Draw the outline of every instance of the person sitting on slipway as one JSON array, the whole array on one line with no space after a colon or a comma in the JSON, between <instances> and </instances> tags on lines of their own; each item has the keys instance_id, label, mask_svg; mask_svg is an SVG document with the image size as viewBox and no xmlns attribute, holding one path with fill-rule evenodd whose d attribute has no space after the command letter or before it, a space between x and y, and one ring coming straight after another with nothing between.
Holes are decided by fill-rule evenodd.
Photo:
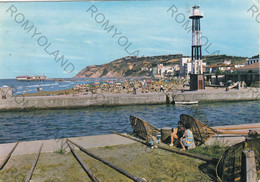
<instances>
[{"instance_id":1,"label":"person sitting on slipway","mask_svg":"<svg viewBox=\"0 0 260 182\"><path fill-rule=\"evenodd\" d=\"M171 142L169 146L173 146L174 143L174 146L178 147L182 147L180 143L180 139L183 137L185 129L184 128L182 125L182 122L180 121L178 121L178 127L173 129L172 128L171 138Z\"/></svg>"},{"instance_id":2,"label":"person sitting on slipway","mask_svg":"<svg viewBox=\"0 0 260 182\"><path fill-rule=\"evenodd\" d=\"M150 137L150 142L149 142L151 146L152 150L154 148L158 148L158 145L160 141L157 137L157 132L153 132L151 138Z\"/></svg>"},{"instance_id":3,"label":"person sitting on slipway","mask_svg":"<svg viewBox=\"0 0 260 182\"><path fill-rule=\"evenodd\" d=\"M186 122L185 128L185 132L183 136L180 140L181 142L182 150L185 150L189 148L187 147L190 147L194 140L193 138L193 134L191 130L190 129L190 125L187 123Z\"/></svg>"}]
</instances>

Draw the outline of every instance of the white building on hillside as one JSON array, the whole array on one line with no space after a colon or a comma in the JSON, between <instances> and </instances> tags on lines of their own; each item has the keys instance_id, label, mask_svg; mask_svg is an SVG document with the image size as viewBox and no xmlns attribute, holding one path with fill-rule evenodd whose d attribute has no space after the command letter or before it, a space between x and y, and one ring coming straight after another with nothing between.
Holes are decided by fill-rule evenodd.
<instances>
[{"instance_id":1,"label":"white building on hillside","mask_svg":"<svg viewBox=\"0 0 260 182\"><path fill-rule=\"evenodd\" d=\"M191 58L180 58L180 67L179 65L180 69L180 74L181 78L183 76L185 77L189 75L192 71L192 67Z\"/></svg>"},{"instance_id":2,"label":"white building on hillside","mask_svg":"<svg viewBox=\"0 0 260 182\"><path fill-rule=\"evenodd\" d=\"M245 64L245 65L249 65L259 62L259 57L254 57L256 58L252 58L248 59L246 63Z\"/></svg>"}]
</instances>

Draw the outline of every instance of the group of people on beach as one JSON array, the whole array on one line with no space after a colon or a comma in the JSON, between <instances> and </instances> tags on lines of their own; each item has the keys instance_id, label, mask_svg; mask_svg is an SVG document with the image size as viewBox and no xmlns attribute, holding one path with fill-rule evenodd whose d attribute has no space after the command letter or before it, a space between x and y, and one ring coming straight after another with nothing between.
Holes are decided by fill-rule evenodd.
<instances>
[{"instance_id":1,"label":"group of people on beach","mask_svg":"<svg viewBox=\"0 0 260 182\"><path fill-rule=\"evenodd\" d=\"M182 148L181 150L186 150L191 146L194 141L193 134L190 128L190 125L187 123L184 124L181 120L180 122L179 120L177 128L173 128L172 131L171 136L170 134L171 141L169 145L170 146L174 146ZM155 135L153 135L150 140L151 148L158 148L158 145L160 141Z\"/></svg>"}]
</instances>

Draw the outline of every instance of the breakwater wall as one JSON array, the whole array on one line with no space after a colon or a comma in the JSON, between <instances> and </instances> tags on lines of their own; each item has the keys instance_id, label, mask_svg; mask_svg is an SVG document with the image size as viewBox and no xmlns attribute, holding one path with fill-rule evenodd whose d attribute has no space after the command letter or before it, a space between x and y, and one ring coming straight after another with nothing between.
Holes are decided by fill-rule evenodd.
<instances>
[{"instance_id":1,"label":"breakwater wall","mask_svg":"<svg viewBox=\"0 0 260 182\"><path fill-rule=\"evenodd\" d=\"M0 100L0 110L11 110L32 109L40 109L63 108L72 108L92 106L107 106L130 105L139 105L144 104L142 105L151 104L166 104L166 95L163 93L148 93L146 94L139 94L135 95L131 94L97 94L91 95L69 96L46 96L24 97L13 97L8 99L4 99Z\"/></svg>"},{"instance_id":2,"label":"breakwater wall","mask_svg":"<svg viewBox=\"0 0 260 182\"><path fill-rule=\"evenodd\" d=\"M207 102L226 101L243 101L256 100L260 100L260 89L254 88L248 88L250 89L233 90L227 91L224 89L216 89L208 91L208 90L193 91L189 91L182 93L172 93L172 100L176 102L183 102L192 101Z\"/></svg>"},{"instance_id":3,"label":"breakwater wall","mask_svg":"<svg viewBox=\"0 0 260 182\"><path fill-rule=\"evenodd\" d=\"M161 104L171 104L175 102L192 101L206 102L217 101L237 101L256 100L260 100L260 89L251 89L236 90L226 91L223 89L217 89L213 90L189 91L184 92L178 91L167 93L144 93L135 95L131 94L101 94L87 95L73 96L69 95L55 96L32 96L28 97L24 96L14 96L10 98L6 99L0 99L0 110L12 110L35 109L41 109L64 108L72 108L94 106L103 106L138 105Z\"/></svg>"}]
</instances>

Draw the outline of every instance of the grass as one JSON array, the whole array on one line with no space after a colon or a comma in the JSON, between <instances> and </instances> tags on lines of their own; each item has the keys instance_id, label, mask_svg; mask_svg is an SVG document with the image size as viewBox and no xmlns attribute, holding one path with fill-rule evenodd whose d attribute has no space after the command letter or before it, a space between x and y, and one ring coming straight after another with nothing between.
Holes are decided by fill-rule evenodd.
<instances>
[{"instance_id":1,"label":"grass","mask_svg":"<svg viewBox=\"0 0 260 182\"><path fill-rule=\"evenodd\" d=\"M108 146L100 148L95 148L87 149L115 165L140 178L144 178L150 182L153 181L157 182L180 181L195 181L206 182L215 180L214 172L215 166L199 160L166 151L159 149L151 149L142 144L136 143L132 144L113 146ZM50 153L42 153L39 160L31 180L39 182L55 181L69 182L74 181L81 182L90 181L87 175L70 152L64 153L62 150ZM20 174L20 178L26 177L30 169L36 154L32 154L28 155L13 156L2 171L0 171L0 182L5 180L16 181L16 177ZM76 150L77 153L100 181L117 182L127 182L133 181L109 167L105 165L101 162L93 158L78 150ZM189 151L189 152L216 157L221 156L225 149L221 146L214 145L210 146L198 147ZM24 179L19 180L24 182Z\"/></svg>"},{"instance_id":2,"label":"grass","mask_svg":"<svg viewBox=\"0 0 260 182\"><path fill-rule=\"evenodd\" d=\"M66 151L63 149L61 148L56 151L54 151L54 153L63 154L65 154Z\"/></svg>"},{"instance_id":3,"label":"grass","mask_svg":"<svg viewBox=\"0 0 260 182\"><path fill-rule=\"evenodd\" d=\"M195 149L188 150L192 153L201 154L201 155L205 155L219 159L223 154L227 148L227 147L217 144L212 144L214 145L206 145L194 148Z\"/></svg>"}]
</instances>

